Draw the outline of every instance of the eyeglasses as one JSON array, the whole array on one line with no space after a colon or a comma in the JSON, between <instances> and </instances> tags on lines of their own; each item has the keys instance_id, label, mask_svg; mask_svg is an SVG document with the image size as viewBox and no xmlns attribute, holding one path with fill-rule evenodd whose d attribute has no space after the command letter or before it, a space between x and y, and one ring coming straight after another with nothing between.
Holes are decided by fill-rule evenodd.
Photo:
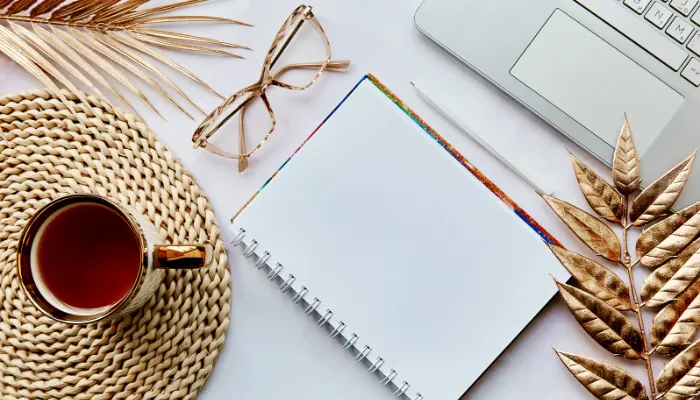
<instances>
[{"instance_id":1,"label":"eyeglasses","mask_svg":"<svg viewBox=\"0 0 700 400\"><path fill-rule=\"evenodd\" d=\"M331 48L327 35L314 15L310 6L302 5L293 11L277 33L265 58L260 79L255 83L237 92L226 100L209 115L196 130L192 138L194 148L201 148L223 157L238 160L240 173L248 167L248 159L264 145L276 127L276 119L267 97L267 89L272 86L299 91L307 89L314 84L324 70L344 72L349 68L350 60L331 61ZM306 21L314 28L311 34L319 48L318 52L325 53L323 61L311 62L290 63L273 72L271 70L289 48ZM266 120L269 116L270 128L257 145L250 150L246 150L246 143L244 122L246 110L256 101L262 101L267 113ZM209 139L234 116L238 116L239 146L239 153L231 153L211 143ZM304 38L309 42L304 50L304 58L310 52L309 39Z\"/></svg>"}]
</instances>

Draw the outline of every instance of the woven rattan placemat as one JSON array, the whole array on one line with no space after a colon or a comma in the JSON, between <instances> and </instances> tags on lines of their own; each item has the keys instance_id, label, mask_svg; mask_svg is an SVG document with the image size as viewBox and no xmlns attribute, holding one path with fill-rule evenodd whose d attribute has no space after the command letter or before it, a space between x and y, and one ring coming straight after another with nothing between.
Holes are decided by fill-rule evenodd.
<instances>
[{"instance_id":1,"label":"woven rattan placemat","mask_svg":"<svg viewBox=\"0 0 700 400\"><path fill-rule=\"evenodd\" d=\"M211 372L229 326L231 284L226 252L212 208L191 175L139 119L89 97L97 115L106 127L97 129L93 113L73 95L65 94L79 112L75 114L47 91L39 90L0 98L0 131L4 137L0 149L0 400L30 399L191 399L196 396ZM215 265L207 270L169 272L154 298L141 310L121 319L85 326L71 326L54 322L33 307L20 287L15 269L17 239L28 218L51 199L69 193L95 193L116 199L135 208L150 219L168 243L209 242L215 246Z\"/></svg>"}]
</instances>

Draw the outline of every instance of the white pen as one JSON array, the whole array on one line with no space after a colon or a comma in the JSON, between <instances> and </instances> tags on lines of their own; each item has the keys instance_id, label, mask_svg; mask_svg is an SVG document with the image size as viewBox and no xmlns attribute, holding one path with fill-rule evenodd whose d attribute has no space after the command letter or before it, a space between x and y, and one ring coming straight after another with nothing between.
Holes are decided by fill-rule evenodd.
<instances>
[{"instance_id":1,"label":"white pen","mask_svg":"<svg viewBox=\"0 0 700 400\"><path fill-rule=\"evenodd\" d=\"M430 95L413 82L409 82L416 89L419 95L431 106L470 137L507 167L510 169L533 188L538 194L552 195L551 191L546 190L532 178L524 174L521 169L515 166L482 137L475 132L461 121L454 117L454 112L445 105L439 103L434 96Z\"/></svg>"}]
</instances>

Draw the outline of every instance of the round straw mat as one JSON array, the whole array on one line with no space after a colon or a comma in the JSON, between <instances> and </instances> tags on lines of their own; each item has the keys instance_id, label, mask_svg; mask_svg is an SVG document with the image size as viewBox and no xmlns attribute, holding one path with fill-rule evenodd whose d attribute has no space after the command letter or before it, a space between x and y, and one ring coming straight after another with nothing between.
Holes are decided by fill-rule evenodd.
<instances>
[{"instance_id":1,"label":"round straw mat","mask_svg":"<svg viewBox=\"0 0 700 400\"><path fill-rule=\"evenodd\" d=\"M231 286L228 262L219 227L207 199L190 174L140 120L90 96L95 114L73 94L65 93L77 114L47 91L38 90L0 98L0 208L0 400L30 399L194 399L210 374L229 325ZM53 199L70 193L96 193L128 204L150 219L168 243L209 242L215 246L214 266L198 271L170 271L154 297L141 310L119 319L85 326L73 326L55 322L34 308L21 288L15 271L16 247L21 230L35 211ZM95 113L106 126L97 128Z\"/></svg>"}]
</instances>

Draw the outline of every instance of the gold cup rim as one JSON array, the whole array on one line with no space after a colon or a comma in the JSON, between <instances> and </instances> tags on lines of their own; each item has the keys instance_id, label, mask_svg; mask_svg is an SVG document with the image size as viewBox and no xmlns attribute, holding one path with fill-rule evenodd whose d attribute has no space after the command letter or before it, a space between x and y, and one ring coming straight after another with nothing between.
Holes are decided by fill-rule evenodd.
<instances>
[{"instance_id":1,"label":"gold cup rim","mask_svg":"<svg viewBox=\"0 0 700 400\"><path fill-rule=\"evenodd\" d=\"M109 318L121 310L123 306L129 303L143 284L147 273L146 261L148 256L147 240L134 217L119 204L105 197L91 194L72 194L55 199L37 211L28 221L22 232L17 247L17 259L16 263L20 284L31 303L41 312L56 321L64 323L81 325L93 323ZM66 206L78 203L90 203L103 205L118 213L129 225L137 238L141 247L138 277L128 292L117 302L104 311L88 315L79 315L66 312L57 308L46 299L39 289L35 281L31 266L31 250L36 234L48 217Z\"/></svg>"}]
</instances>

